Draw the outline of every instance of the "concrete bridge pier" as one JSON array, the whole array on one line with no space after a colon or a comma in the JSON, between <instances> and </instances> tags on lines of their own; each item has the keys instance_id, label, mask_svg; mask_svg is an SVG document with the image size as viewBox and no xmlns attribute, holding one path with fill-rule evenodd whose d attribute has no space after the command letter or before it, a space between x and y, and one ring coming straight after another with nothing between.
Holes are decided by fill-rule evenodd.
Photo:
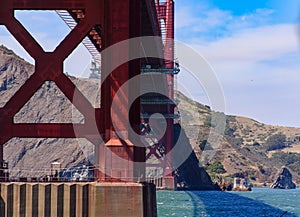
<instances>
[{"instance_id":1,"label":"concrete bridge pier","mask_svg":"<svg viewBox=\"0 0 300 217\"><path fill-rule=\"evenodd\" d=\"M0 188L0 216L3 217L121 217L157 217L155 185L146 183L105 183L1 183Z\"/></svg>"}]
</instances>

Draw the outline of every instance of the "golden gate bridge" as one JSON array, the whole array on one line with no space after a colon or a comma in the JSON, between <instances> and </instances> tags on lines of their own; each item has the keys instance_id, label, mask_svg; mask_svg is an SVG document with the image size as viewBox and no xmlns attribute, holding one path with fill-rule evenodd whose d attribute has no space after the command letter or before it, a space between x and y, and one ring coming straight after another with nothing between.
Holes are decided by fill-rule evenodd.
<instances>
[{"instance_id":1,"label":"golden gate bridge","mask_svg":"<svg viewBox=\"0 0 300 217\"><path fill-rule=\"evenodd\" d=\"M7 165L3 159L3 144L13 137L38 138L42 137L49 138L70 138L83 137L95 144L98 162L96 162L95 177L96 181L119 181L117 176L127 180L136 181L136 177L140 177L143 171L136 171L131 164L136 161L143 162L152 155L159 157L157 153L157 147L164 144L166 154L172 149L173 141L173 134L174 104L172 100L174 96L174 76L179 70L174 68L174 2L170 0L166 1L153 1L149 0L141 1L49 1L40 2L32 0L16 1L3 1L1 8L1 21L28 53L34 58L36 63L35 72L1 110L1 124L2 122L0 157L2 171L1 177L6 180L8 175L2 172L7 169ZM125 63L120 67L112 71L108 77L102 80L101 95L101 109L93 108L89 102L63 73L63 61L76 47L79 43L83 43L97 63L103 68L109 62L107 57L101 56L101 52L112 45L131 38L145 36L160 36L163 43L156 43L156 51L162 58L143 58ZM123 131L127 131L126 123L119 118L125 116L129 113L128 108L117 114L110 112L111 103L115 96L113 89L118 89L129 79L141 73L163 73L166 84L166 93L169 99L163 99L152 94L142 97L139 102L129 106L136 112L129 120L130 124L136 126L140 125L141 119L145 121L154 113L159 112L163 114L167 121L167 129L162 139L150 147L147 155L145 148L131 146L130 138L121 141L116 134L111 122L111 116L117 115L117 126L124 126ZM29 123L17 124L12 123L14 116L46 80L54 82L74 105L85 116L85 123L80 125L72 124L33 124ZM71 33L59 44L53 52L45 52L29 33L14 17L13 10L55 10L71 29ZM96 134L100 134L104 140L106 147L112 152L128 160L127 170L120 169L109 175L96 168L112 168L119 162L109 162L105 161L109 153L102 151ZM172 175L172 166L169 158L169 165L164 165L164 184L168 188L174 188L175 181ZM92 122L96 119L96 129ZM74 133L74 127L80 132ZM76 91L76 100L73 96ZM121 99L117 99L121 105Z\"/></svg>"}]
</instances>

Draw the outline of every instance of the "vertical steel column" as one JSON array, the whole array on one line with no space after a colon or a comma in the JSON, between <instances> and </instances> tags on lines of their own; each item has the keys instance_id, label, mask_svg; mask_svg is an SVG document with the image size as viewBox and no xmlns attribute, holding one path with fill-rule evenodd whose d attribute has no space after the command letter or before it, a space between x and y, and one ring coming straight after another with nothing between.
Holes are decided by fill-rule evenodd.
<instances>
[{"instance_id":1,"label":"vertical steel column","mask_svg":"<svg viewBox=\"0 0 300 217\"><path fill-rule=\"evenodd\" d=\"M128 45L123 51L117 50L112 52L108 55L102 55L102 74L110 73L109 76L102 81L101 94L101 107L104 112L104 136L105 142L100 149L99 153L100 165L99 181L137 181L138 177L145 173L142 167L140 172L134 165L134 161L144 161L145 149L143 148L134 147L134 143L139 141L132 141L128 132L128 128L132 126L134 127L139 126L140 118L139 119L140 110L140 106L139 102L129 106L129 99L131 96L131 88L123 89L121 94L115 95L121 86L127 82L131 77L140 74L140 61L136 60L125 63L115 69L111 72L107 72L111 65L118 63L119 55L125 54L129 56L131 49L139 49L137 45ZM141 33L140 28L141 13L140 0L106 0L104 5L105 9L105 22L103 28L103 34L102 47L105 49L121 41L140 36ZM135 111L135 116L128 117L130 108ZM112 118L119 129L115 129L112 123ZM112 107L113 100L116 103L117 107Z\"/></svg>"},{"instance_id":2,"label":"vertical steel column","mask_svg":"<svg viewBox=\"0 0 300 217\"><path fill-rule=\"evenodd\" d=\"M168 0L166 3L166 16L165 20L166 34L166 38L164 54L165 58L165 64L166 68L174 68L174 11L174 0ZM164 184L166 188L174 189L176 186L176 181L174 178L172 173L173 169L173 157L169 154L167 154L167 160L166 158L167 163L166 167L164 171ZM173 127L174 122L172 118L168 118L167 121L167 131L165 141L166 141L165 148L166 153L169 153L172 149L174 145L174 125ZM174 98L174 78L173 74L167 74L168 91L169 97L172 101ZM174 114L174 104L168 106L168 114Z\"/></svg>"}]
</instances>

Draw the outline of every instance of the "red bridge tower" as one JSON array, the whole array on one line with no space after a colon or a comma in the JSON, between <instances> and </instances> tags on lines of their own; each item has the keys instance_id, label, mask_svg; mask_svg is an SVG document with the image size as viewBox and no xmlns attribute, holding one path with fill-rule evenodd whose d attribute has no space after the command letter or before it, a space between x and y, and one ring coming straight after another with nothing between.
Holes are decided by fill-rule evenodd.
<instances>
[{"instance_id":1,"label":"red bridge tower","mask_svg":"<svg viewBox=\"0 0 300 217\"><path fill-rule=\"evenodd\" d=\"M0 111L0 178L7 179L5 171L8 167L3 160L3 145L13 137L36 138L86 138L95 145L95 172L97 181L125 181L135 182L145 179L145 168L134 162L144 162L152 155L157 156L157 148L163 143L167 159L163 165L164 169L163 178L163 187L170 188L175 188L176 184L172 174L172 157L167 155L173 146L173 133L174 103L170 103L174 97L174 68L174 2L170 0L163 2L151 0L47 0L40 1L34 0L2 0L0 4L0 24L4 25L35 61L35 72L4 106ZM112 52L106 55L102 55L102 75L108 73L107 77L102 77L101 96L101 109L94 108L91 104L63 72L63 62L86 36L93 46L92 54L99 53L113 45L122 41L141 36L162 36L163 40L160 46L156 46L156 51L161 58L142 58L128 61L109 72L111 66L117 64L121 51ZM48 124L14 123L14 116L46 81L53 81L85 118L84 124ZM18 21L14 16L14 10L64 10L78 23L53 52L45 52L42 48L30 34ZM137 99L130 106L129 101L134 94L135 88L127 87L122 94L116 94L120 87L130 79L141 74L141 71L145 73L154 71L162 74L168 100L159 100L151 103L147 102L147 97ZM136 133L140 134L141 113L143 120L148 118L146 114L156 113L161 112L167 121L167 129L162 139L149 149L151 150L146 155L146 148L135 144L140 143L128 132L128 128L132 127ZM130 49L136 49L142 51L139 44L130 44L121 52L130 54ZM117 120L118 132L122 134L122 139L117 134L111 119ZM111 107L113 101L119 105L117 109ZM164 56L167 61L163 60ZM148 99L152 100L153 96Z\"/></svg>"}]
</instances>

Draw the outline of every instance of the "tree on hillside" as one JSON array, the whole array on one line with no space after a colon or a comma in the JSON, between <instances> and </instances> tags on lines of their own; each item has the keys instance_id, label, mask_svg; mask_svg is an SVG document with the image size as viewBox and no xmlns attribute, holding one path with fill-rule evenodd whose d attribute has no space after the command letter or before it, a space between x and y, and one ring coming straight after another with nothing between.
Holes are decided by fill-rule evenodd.
<instances>
[{"instance_id":1,"label":"tree on hillside","mask_svg":"<svg viewBox=\"0 0 300 217\"><path fill-rule=\"evenodd\" d=\"M280 133L272 135L267 139L266 143L266 147L267 151L276 150L281 149L286 147L286 136L284 134Z\"/></svg>"},{"instance_id":2,"label":"tree on hillside","mask_svg":"<svg viewBox=\"0 0 300 217\"><path fill-rule=\"evenodd\" d=\"M221 174L226 173L226 169L225 171L224 167L220 161L216 161L214 162L208 166L208 170L209 170L214 173Z\"/></svg>"}]
</instances>

